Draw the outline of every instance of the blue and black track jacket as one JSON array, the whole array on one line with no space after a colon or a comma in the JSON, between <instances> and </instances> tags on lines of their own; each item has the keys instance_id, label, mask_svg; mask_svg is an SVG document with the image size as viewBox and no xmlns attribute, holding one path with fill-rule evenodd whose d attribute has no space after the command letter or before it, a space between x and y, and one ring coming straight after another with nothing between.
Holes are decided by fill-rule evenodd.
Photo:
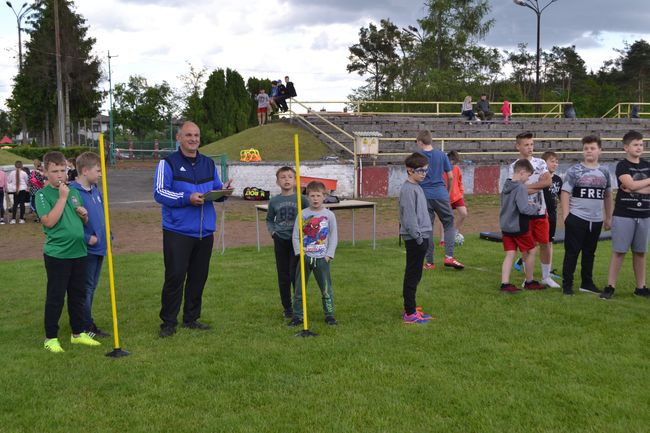
<instances>
[{"instance_id":1,"label":"blue and black track jacket","mask_svg":"<svg viewBox=\"0 0 650 433\"><path fill-rule=\"evenodd\" d=\"M163 229L191 237L199 238L211 235L216 229L216 213L212 202L207 202L200 206L195 206L190 203L190 197L192 193L198 192L202 194L212 190L222 189L223 185L219 177L215 164L213 160L197 152L197 157L194 163L184 156L181 151L177 151L160 161L155 174L153 194L154 200L162 205L162 223Z\"/></svg>"}]
</instances>

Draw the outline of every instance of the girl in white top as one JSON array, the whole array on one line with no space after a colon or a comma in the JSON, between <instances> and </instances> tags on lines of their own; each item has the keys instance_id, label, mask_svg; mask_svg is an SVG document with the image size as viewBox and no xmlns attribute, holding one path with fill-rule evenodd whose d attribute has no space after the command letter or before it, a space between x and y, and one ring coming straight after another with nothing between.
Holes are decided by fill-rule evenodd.
<instances>
[{"instance_id":1,"label":"girl in white top","mask_svg":"<svg viewBox=\"0 0 650 433\"><path fill-rule=\"evenodd\" d=\"M469 121L473 121L477 119L474 112L473 111L472 99L470 95L466 96L462 104L462 115L468 118Z\"/></svg>"},{"instance_id":2,"label":"girl in white top","mask_svg":"<svg viewBox=\"0 0 650 433\"><path fill-rule=\"evenodd\" d=\"M27 174L23 169L23 165L21 161L16 161L15 168L7 177L7 190L8 194L13 194L12 220L11 220L10 224L16 224L16 214L19 206L20 208L20 216L19 223L21 224L25 223L24 219L25 209L25 203L29 198L29 184L28 186L29 179Z\"/></svg>"}]
</instances>

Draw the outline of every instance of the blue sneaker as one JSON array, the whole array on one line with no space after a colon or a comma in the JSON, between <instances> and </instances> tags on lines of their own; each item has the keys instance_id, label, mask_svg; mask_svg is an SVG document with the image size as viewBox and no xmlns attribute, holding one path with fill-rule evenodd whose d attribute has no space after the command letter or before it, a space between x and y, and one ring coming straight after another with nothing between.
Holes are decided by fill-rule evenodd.
<instances>
[{"instance_id":1,"label":"blue sneaker","mask_svg":"<svg viewBox=\"0 0 650 433\"><path fill-rule=\"evenodd\" d=\"M521 258L519 258L515 263L513 267L514 267L515 270L521 272L523 269L523 259Z\"/></svg>"},{"instance_id":2,"label":"blue sneaker","mask_svg":"<svg viewBox=\"0 0 650 433\"><path fill-rule=\"evenodd\" d=\"M428 320L423 319L419 316L417 312L416 313L409 315L405 313L403 315L403 323L408 324L424 324L428 323Z\"/></svg>"},{"instance_id":3,"label":"blue sneaker","mask_svg":"<svg viewBox=\"0 0 650 433\"><path fill-rule=\"evenodd\" d=\"M416 307L416 313L419 317L420 319L425 320L432 320L435 318L432 316L424 313L421 307Z\"/></svg>"}]
</instances>

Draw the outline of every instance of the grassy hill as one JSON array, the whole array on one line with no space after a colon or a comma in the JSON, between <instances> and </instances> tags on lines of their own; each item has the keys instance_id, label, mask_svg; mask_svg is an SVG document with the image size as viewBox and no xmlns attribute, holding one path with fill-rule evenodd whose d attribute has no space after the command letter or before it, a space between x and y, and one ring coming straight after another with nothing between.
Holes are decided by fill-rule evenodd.
<instances>
[{"instance_id":1,"label":"grassy hill","mask_svg":"<svg viewBox=\"0 0 650 433\"><path fill-rule=\"evenodd\" d=\"M276 122L260 127L253 127L232 136L204 146L200 149L202 153L212 155L226 153L229 160L240 160L240 150L252 148L258 149L263 161L294 160L294 134L299 134L300 152L301 160L315 160L332 153L327 146L308 132L300 127L283 122Z\"/></svg>"},{"instance_id":2,"label":"grassy hill","mask_svg":"<svg viewBox=\"0 0 650 433\"><path fill-rule=\"evenodd\" d=\"M0 166L3 165L12 165L14 164L16 160L20 160L24 163L30 163L31 161L27 159L14 154L7 150L0 150Z\"/></svg>"}]
</instances>

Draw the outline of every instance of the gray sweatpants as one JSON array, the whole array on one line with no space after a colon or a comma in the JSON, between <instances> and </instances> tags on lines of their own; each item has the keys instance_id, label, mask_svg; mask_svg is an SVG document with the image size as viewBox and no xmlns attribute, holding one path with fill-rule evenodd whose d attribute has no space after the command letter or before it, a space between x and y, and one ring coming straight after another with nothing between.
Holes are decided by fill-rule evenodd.
<instances>
[{"instance_id":1,"label":"gray sweatpants","mask_svg":"<svg viewBox=\"0 0 650 433\"><path fill-rule=\"evenodd\" d=\"M450 203L449 199L427 199L427 204L429 215L431 220L432 230L434 225L435 215L437 215L443 225L444 229L445 255L453 258L456 231L455 233L453 212ZM435 241L433 236L429 238L429 246L426 255L426 263L434 263L434 257L433 259Z\"/></svg>"}]
</instances>

